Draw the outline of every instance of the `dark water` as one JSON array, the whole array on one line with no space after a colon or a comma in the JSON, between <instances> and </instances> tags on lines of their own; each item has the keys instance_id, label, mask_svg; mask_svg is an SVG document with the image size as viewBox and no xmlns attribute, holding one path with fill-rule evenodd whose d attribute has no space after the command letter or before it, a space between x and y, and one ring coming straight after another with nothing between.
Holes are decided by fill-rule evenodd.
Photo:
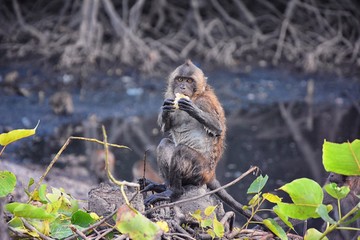
<instances>
[{"instance_id":1,"label":"dark water","mask_svg":"<svg viewBox=\"0 0 360 240\"><path fill-rule=\"evenodd\" d=\"M359 113L360 95L360 82L358 77L339 77L331 75L315 75L311 76L282 69L266 69L260 68L248 73L237 71L217 71L208 73L208 81L214 88L226 111L228 131L227 138L227 146L224 157L218 165L217 178L224 184L237 177L251 166L259 166L262 174L269 174L269 181L265 191L271 191L296 178L309 177L322 183L326 176L321 163L321 148L324 140L340 142L360 138L360 117ZM149 150L148 157L149 161L155 163L154 151L162 136L156 124L157 113L162 103L162 94L165 88L165 80L158 78L146 78L131 72L121 76L108 76L103 73L92 74L84 80L70 74L47 72L27 66L14 68L20 74L15 86L28 89L30 96L20 96L5 83L5 76L12 68L1 69L0 108L0 130L35 127L37 120L41 120L36 136L31 141L25 140L12 144L7 151L15 154L19 161L26 158L38 162L49 162L51 154L56 153L69 135L103 138L99 127L104 123L111 142L128 146L134 150L114 150L116 157L117 178L132 180L131 170L133 163L142 158L145 150ZM59 116L54 114L48 104L49 97L58 90L68 90L73 96L75 112L68 116ZM302 142L296 142L293 135L280 112L279 103L288 108L291 104L291 116L302 136ZM244 201L246 189L255 176L250 176L242 182L230 188L230 192L238 199ZM77 142L68 147L67 153L83 154L94 145ZM311 105L305 100L308 95L308 83L314 81L314 92ZM87 123L96 115L97 123L94 131L87 131ZM301 146L309 146L312 152L311 159L305 157ZM45 98L42 103L39 98L39 92L44 92ZM317 166L317 171L312 167L311 162ZM312 122L310 128L307 121Z\"/></svg>"}]
</instances>

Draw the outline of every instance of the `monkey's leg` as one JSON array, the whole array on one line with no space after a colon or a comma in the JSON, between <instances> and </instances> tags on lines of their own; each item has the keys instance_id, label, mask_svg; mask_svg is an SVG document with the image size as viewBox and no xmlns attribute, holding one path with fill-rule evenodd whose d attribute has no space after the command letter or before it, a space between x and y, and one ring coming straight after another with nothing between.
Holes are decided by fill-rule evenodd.
<instances>
[{"instance_id":1,"label":"monkey's leg","mask_svg":"<svg viewBox=\"0 0 360 240\"><path fill-rule=\"evenodd\" d=\"M174 200L180 196L183 192L183 185L194 185L198 186L204 184L208 176L213 175L213 171L210 171L210 164L207 164L208 160L204 158L201 154L194 150L184 145L179 145L177 146L171 145L172 155L170 161L167 154L165 159L160 159L158 154L158 160L163 160L163 162L159 162L160 168L163 167L162 171L166 171L165 178L169 187L166 191L151 196L145 201L147 205L160 200Z\"/></svg>"},{"instance_id":2,"label":"monkey's leg","mask_svg":"<svg viewBox=\"0 0 360 240\"><path fill-rule=\"evenodd\" d=\"M214 175L210 168L210 161L202 156L200 153L195 150L184 145L178 145L175 150L171 160L170 166L169 185L170 189L174 192L172 197L176 198L180 196L183 192L183 186L188 185L192 185L199 186L204 184L208 178L210 178Z\"/></svg>"},{"instance_id":3,"label":"monkey's leg","mask_svg":"<svg viewBox=\"0 0 360 240\"><path fill-rule=\"evenodd\" d=\"M175 148L175 144L168 138L163 138L157 148L157 160L158 166L160 170L160 173L165 180L165 184L159 184L149 181L145 188L141 192L150 191L154 191L158 194L154 194L145 199L145 205L148 205L157 201L164 200L170 200L171 193L167 189L170 172L169 165L170 167L171 158L173 154Z\"/></svg>"}]
</instances>

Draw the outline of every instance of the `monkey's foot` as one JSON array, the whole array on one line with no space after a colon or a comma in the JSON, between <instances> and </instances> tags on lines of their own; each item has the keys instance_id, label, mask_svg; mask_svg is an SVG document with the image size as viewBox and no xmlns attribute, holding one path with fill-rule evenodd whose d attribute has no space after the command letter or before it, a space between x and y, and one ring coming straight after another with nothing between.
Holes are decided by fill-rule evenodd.
<instances>
[{"instance_id":1,"label":"monkey's foot","mask_svg":"<svg viewBox=\"0 0 360 240\"><path fill-rule=\"evenodd\" d=\"M146 198L144 202L145 206L149 206L149 205L159 201L170 201L171 199L172 194L173 196L173 191L171 190L168 190L158 193L152 195L147 198Z\"/></svg>"},{"instance_id":2,"label":"monkey's foot","mask_svg":"<svg viewBox=\"0 0 360 240\"><path fill-rule=\"evenodd\" d=\"M151 181L147 179L141 178L143 179L139 179L138 182L140 184L141 188L141 193L149 191L153 191L159 193L166 191L167 189L165 184L159 184Z\"/></svg>"}]
</instances>

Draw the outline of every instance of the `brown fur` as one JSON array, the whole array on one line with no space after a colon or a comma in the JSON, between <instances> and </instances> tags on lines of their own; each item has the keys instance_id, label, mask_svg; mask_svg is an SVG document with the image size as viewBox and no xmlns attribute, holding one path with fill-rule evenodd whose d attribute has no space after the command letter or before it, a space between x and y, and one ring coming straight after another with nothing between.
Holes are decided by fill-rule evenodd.
<instances>
[{"instance_id":1,"label":"brown fur","mask_svg":"<svg viewBox=\"0 0 360 240\"><path fill-rule=\"evenodd\" d=\"M226 121L224 111L212 88L207 83L204 73L189 60L182 65L175 69L169 76L167 90L165 94L165 99L174 99L181 83L176 82L176 78L192 79L194 83L187 83L187 89L193 87L190 93L185 89L183 93L190 97L193 106L193 116L184 110L175 110L167 115L161 112L159 116L159 123L163 130L168 131L171 135L171 139L163 139L158 148L158 162L162 175L168 182L173 191L178 191L181 186L189 184L196 185L200 185L208 183L214 179L216 166L222 155L224 150L224 143L226 131Z\"/></svg>"}]
</instances>

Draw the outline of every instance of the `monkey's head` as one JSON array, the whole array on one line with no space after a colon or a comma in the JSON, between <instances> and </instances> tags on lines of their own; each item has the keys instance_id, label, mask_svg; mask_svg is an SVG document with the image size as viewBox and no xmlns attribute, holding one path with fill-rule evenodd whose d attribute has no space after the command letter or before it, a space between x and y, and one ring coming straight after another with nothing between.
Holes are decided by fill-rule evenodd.
<instances>
[{"instance_id":1,"label":"monkey's head","mask_svg":"<svg viewBox=\"0 0 360 240\"><path fill-rule=\"evenodd\" d=\"M176 93L180 93L185 95L193 99L200 95L205 91L206 84L206 79L202 70L194 65L191 60L187 60L186 62L178 67L170 74L168 82L168 87L165 96L167 98L174 98Z\"/></svg>"}]
</instances>

